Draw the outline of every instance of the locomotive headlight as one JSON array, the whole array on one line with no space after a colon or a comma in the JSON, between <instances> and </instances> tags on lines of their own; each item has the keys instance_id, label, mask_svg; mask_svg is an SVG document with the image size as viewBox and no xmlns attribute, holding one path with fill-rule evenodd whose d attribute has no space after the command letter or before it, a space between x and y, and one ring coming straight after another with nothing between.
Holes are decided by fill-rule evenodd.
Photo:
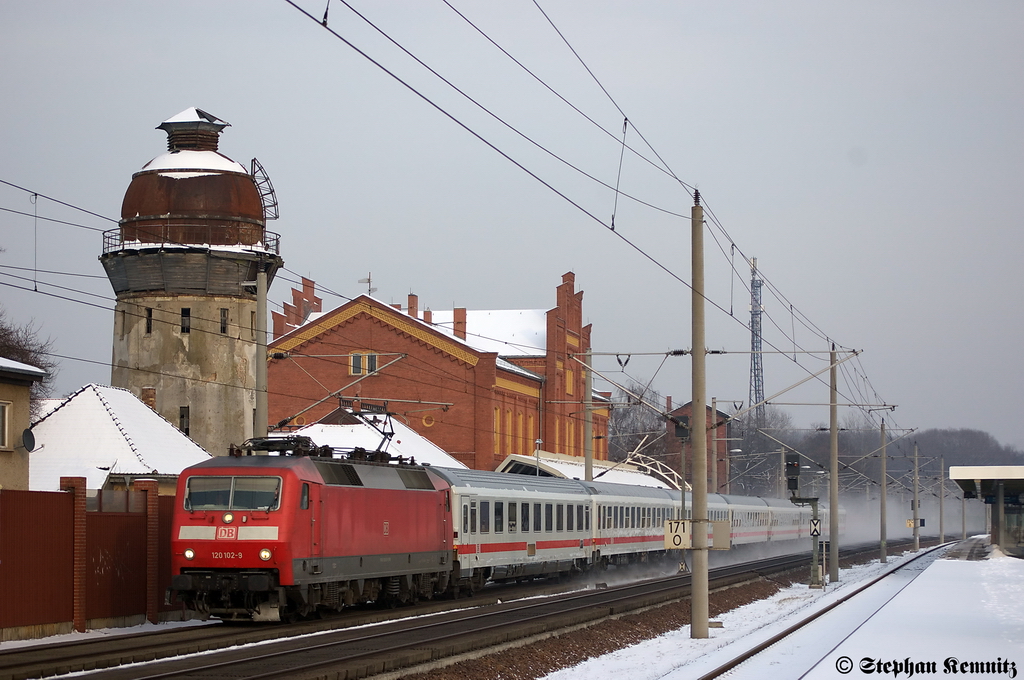
<instances>
[{"instance_id":1,"label":"locomotive headlight","mask_svg":"<svg viewBox=\"0 0 1024 680\"><path fill-rule=\"evenodd\" d=\"M184 550L184 556L186 560L193 560L195 556L195 553L193 549L189 548Z\"/></svg>"},{"instance_id":2,"label":"locomotive headlight","mask_svg":"<svg viewBox=\"0 0 1024 680\"><path fill-rule=\"evenodd\" d=\"M222 520L225 524L229 524L233 522L234 518L233 514L229 512L230 513L225 513L222 518Z\"/></svg>"},{"instance_id":3,"label":"locomotive headlight","mask_svg":"<svg viewBox=\"0 0 1024 680\"><path fill-rule=\"evenodd\" d=\"M266 561L270 560L272 556L272 553L270 549L264 548L259 551L259 556L261 560Z\"/></svg>"}]
</instances>

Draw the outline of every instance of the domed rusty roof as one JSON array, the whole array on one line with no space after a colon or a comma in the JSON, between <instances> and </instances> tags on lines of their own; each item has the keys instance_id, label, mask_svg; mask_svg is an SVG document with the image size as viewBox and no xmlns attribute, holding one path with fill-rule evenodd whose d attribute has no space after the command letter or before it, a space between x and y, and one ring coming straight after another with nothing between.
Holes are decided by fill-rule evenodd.
<instances>
[{"instance_id":1,"label":"domed rusty roof","mask_svg":"<svg viewBox=\"0 0 1024 680\"><path fill-rule=\"evenodd\" d=\"M124 197L121 213L122 239L130 241L233 245L261 242L265 225L263 202L253 177L239 164L217 151L218 136L227 123L193 107L161 124L158 128L167 131L169 150L151 161L134 175Z\"/></svg>"}]
</instances>

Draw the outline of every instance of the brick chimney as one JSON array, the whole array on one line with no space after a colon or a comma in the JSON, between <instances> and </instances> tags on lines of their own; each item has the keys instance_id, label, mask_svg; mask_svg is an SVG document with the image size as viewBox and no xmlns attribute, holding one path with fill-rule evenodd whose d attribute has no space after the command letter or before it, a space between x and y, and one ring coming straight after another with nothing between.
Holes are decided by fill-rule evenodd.
<instances>
[{"instance_id":1,"label":"brick chimney","mask_svg":"<svg viewBox=\"0 0 1024 680\"><path fill-rule=\"evenodd\" d=\"M418 296L410 293L408 297L408 314L415 318L419 318L418 301Z\"/></svg>"},{"instance_id":2,"label":"brick chimney","mask_svg":"<svg viewBox=\"0 0 1024 680\"><path fill-rule=\"evenodd\" d=\"M433 325L432 318L432 312L429 308L424 311L423 316L423 321L428 324Z\"/></svg>"},{"instance_id":3,"label":"brick chimney","mask_svg":"<svg viewBox=\"0 0 1024 680\"><path fill-rule=\"evenodd\" d=\"M462 340L466 340L466 308L454 308L453 327L454 335Z\"/></svg>"}]
</instances>

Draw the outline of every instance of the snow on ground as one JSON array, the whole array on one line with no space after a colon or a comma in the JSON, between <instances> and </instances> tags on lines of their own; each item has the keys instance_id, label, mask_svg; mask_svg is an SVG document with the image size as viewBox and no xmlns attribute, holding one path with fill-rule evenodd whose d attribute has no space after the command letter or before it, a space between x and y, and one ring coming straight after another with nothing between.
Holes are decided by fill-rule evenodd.
<instances>
[{"instance_id":1,"label":"snow on ground","mask_svg":"<svg viewBox=\"0 0 1024 680\"><path fill-rule=\"evenodd\" d=\"M1009 662L1024 673L1024 561L996 553L989 560L970 562L938 559L940 550L821 617L798 638L790 638L734 670L729 678L844 678L837 668L846 670L853 677L874 674L897 678L912 677L891 662L911 660L917 677L926 677L930 668L918 664L934 662L936 675L961 675L963 671L944 673L948 658L956 658L958 663L976 661ZM693 680L841 598L867 582L920 553L906 553L884 565L875 562L840 571L840 581L822 591L796 584L765 600L741 607L718 617L724 627L710 629L709 640L691 640L689 626L657 638L545 676L545 680L622 680ZM1007 663L1005 672L986 673L987 677L1016 677ZM882 605L886 606L864 623L864 619Z\"/></svg>"}]
</instances>

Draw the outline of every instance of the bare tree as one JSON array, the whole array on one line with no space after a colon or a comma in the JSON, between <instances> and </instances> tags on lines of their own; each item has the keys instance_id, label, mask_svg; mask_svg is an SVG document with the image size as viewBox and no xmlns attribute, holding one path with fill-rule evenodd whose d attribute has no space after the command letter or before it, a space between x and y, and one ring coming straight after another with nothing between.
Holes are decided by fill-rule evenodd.
<instances>
[{"instance_id":1,"label":"bare tree","mask_svg":"<svg viewBox=\"0 0 1024 680\"><path fill-rule=\"evenodd\" d=\"M627 455L639 447L643 454L663 460L665 454L664 441L667 430L664 417L648 404L657 405L664 403L664 398L656 391L636 382L632 382L626 386L628 391L616 390L615 402L616 406L612 409L609 427L609 458L616 461L624 460ZM629 392L642 397L641 401L632 396Z\"/></svg>"},{"instance_id":2,"label":"bare tree","mask_svg":"<svg viewBox=\"0 0 1024 680\"><path fill-rule=\"evenodd\" d=\"M54 340L48 338L44 340L40 339L37 328L30 322L24 325L18 325L9 320L4 309L0 307L0 357L31 365L46 371L48 375L45 379L33 383L31 390L31 399L35 401L48 397L52 389L59 366L58 362L49 354Z\"/></svg>"}]
</instances>

